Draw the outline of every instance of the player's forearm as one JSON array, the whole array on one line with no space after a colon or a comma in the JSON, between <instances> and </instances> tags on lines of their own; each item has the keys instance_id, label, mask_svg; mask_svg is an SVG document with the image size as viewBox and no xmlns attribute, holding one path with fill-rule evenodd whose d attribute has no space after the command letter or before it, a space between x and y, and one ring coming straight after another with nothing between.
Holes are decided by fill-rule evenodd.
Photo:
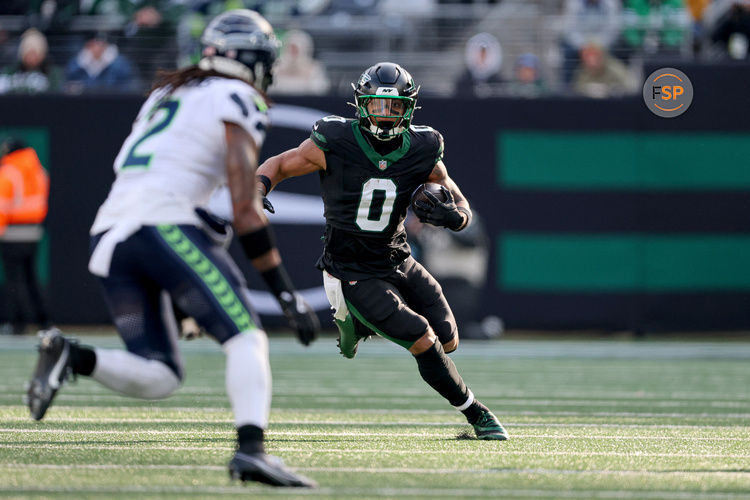
<instances>
[{"instance_id":1,"label":"player's forearm","mask_svg":"<svg viewBox=\"0 0 750 500\"><path fill-rule=\"evenodd\" d=\"M258 180L258 188L265 197L277 184L286 178L282 172L282 153L266 160L256 171L256 177Z\"/></svg>"}]
</instances>

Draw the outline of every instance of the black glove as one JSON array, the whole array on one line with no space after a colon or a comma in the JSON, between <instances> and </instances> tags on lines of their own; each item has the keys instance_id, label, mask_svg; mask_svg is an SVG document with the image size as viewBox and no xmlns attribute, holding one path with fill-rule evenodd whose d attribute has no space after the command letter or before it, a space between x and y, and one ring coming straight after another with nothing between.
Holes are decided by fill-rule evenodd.
<instances>
[{"instance_id":1,"label":"black glove","mask_svg":"<svg viewBox=\"0 0 750 500\"><path fill-rule=\"evenodd\" d=\"M262 200L263 208L267 211L273 214L275 214L275 210L273 206L266 196L262 196Z\"/></svg>"},{"instance_id":2,"label":"black glove","mask_svg":"<svg viewBox=\"0 0 750 500\"><path fill-rule=\"evenodd\" d=\"M441 187L446 196L446 201L442 202L429 191L423 193L431 203L427 203L420 200L415 201L413 209L415 214L421 222L450 229L456 231L464 224L465 220L464 216L454 203L454 199L450 191L446 187Z\"/></svg>"},{"instance_id":3,"label":"black glove","mask_svg":"<svg viewBox=\"0 0 750 500\"><path fill-rule=\"evenodd\" d=\"M283 312L292 328L296 331L298 339L302 344L307 346L316 338L320 325L317 316L310 306L298 292L293 292L283 291L277 298Z\"/></svg>"}]
</instances>

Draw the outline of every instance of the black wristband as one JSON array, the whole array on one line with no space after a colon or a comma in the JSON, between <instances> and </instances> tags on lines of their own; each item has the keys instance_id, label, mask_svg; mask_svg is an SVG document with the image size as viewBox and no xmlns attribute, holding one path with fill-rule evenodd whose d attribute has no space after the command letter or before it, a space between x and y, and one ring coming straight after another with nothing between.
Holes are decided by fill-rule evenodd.
<instances>
[{"instance_id":1,"label":"black wristband","mask_svg":"<svg viewBox=\"0 0 750 500\"><path fill-rule=\"evenodd\" d=\"M269 177L266 176L261 174L262 175L257 175L256 178L265 188L264 196L268 194L271 190L272 186L272 182Z\"/></svg>"},{"instance_id":2,"label":"black wristband","mask_svg":"<svg viewBox=\"0 0 750 500\"><path fill-rule=\"evenodd\" d=\"M238 239L247 257L252 260L268 252L276 247L274 235L270 226L264 226L258 230L238 236Z\"/></svg>"},{"instance_id":3,"label":"black wristband","mask_svg":"<svg viewBox=\"0 0 750 500\"><path fill-rule=\"evenodd\" d=\"M294 287L288 274L284 267L281 264L276 267L260 273L262 277L272 292L277 298L284 292L290 292L294 291Z\"/></svg>"},{"instance_id":4,"label":"black wristband","mask_svg":"<svg viewBox=\"0 0 750 500\"><path fill-rule=\"evenodd\" d=\"M460 231L468 227L471 222L472 218L472 213L470 209L460 206L458 206L457 209L460 212L466 215L466 221L456 229L452 229L455 231Z\"/></svg>"}]
</instances>

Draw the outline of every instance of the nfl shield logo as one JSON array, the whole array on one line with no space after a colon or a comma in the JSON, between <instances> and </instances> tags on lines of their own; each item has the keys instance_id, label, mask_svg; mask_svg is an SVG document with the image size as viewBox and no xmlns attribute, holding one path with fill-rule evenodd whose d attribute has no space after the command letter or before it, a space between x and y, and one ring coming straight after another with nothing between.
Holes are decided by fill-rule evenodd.
<instances>
[{"instance_id":1,"label":"nfl shield logo","mask_svg":"<svg viewBox=\"0 0 750 500\"><path fill-rule=\"evenodd\" d=\"M386 169L388 165L386 160L380 160L378 166L380 170L384 170Z\"/></svg>"}]
</instances>

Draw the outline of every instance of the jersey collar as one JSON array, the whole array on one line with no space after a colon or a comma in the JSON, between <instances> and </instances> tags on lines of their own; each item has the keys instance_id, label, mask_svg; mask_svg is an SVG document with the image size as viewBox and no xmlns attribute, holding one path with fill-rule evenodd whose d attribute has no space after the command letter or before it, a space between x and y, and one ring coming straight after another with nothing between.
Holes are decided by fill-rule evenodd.
<instances>
[{"instance_id":1,"label":"jersey collar","mask_svg":"<svg viewBox=\"0 0 750 500\"><path fill-rule=\"evenodd\" d=\"M380 170L384 170L392 164L398 161L406 154L410 147L410 135L408 130L401 136L403 137L401 146L397 149L385 155L380 155L372 146L363 135L360 129L358 122L356 120L352 122L352 129L356 140L361 149L375 166Z\"/></svg>"}]
</instances>

